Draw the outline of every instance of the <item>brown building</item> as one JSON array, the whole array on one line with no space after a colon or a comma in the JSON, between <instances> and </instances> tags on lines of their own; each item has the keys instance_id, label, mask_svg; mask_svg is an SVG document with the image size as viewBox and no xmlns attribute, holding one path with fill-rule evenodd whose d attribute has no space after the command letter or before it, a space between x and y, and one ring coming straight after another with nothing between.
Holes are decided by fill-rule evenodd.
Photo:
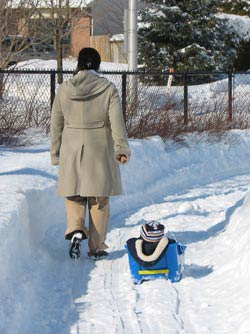
<instances>
[{"instance_id":1,"label":"brown building","mask_svg":"<svg viewBox=\"0 0 250 334\"><path fill-rule=\"evenodd\" d=\"M45 43L53 45L55 47L57 38L61 41L66 56L68 54L76 56L81 48L90 46L90 39L92 28L92 18L88 8L85 9L66 7L60 9L56 8L11 8L0 10L0 20L1 24L0 28L1 40L2 40L9 35L15 36L19 35L28 36L37 41L39 40Z\"/></svg>"},{"instance_id":2,"label":"brown building","mask_svg":"<svg viewBox=\"0 0 250 334\"><path fill-rule=\"evenodd\" d=\"M93 21L90 8L74 8L65 6L60 9L58 7L44 8L16 8L0 9L0 48L3 40L10 35L15 37L19 35L26 36L28 41L33 40L37 43L41 43L46 44L55 49L59 50L58 43L62 44L62 53L63 57L72 56L77 57L81 48L90 46L96 48L99 52L103 61L114 62L126 62L126 56L124 52L122 40L113 39L110 35L105 35L93 36ZM26 47L22 45L21 50Z\"/></svg>"}]
</instances>

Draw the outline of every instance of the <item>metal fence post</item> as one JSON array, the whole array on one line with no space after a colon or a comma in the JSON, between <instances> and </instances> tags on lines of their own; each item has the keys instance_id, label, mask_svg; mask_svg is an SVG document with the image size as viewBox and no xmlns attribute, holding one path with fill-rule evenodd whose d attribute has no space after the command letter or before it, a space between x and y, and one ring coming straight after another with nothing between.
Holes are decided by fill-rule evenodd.
<instances>
[{"instance_id":1,"label":"metal fence post","mask_svg":"<svg viewBox=\"0 0 250 334\"><path fill-rule=\"evenodd\" d=\"M56 77L55 72L51 72L50 77L50 105L52 110L52 106L54 101L55 96L56 84Z\"/></svg>"},{"instance_id":2,"label":"metal fence post","mask_svg":"<svg viewBox=\"0 0 250 334\"><path fill-rule=\"evenodd\" d=\"M229 73L228 74L228 121L231 122L232 122L233 116L233 76L231 72Z\"/></svg>"},{"instance_id":3,"label":"metal fence post","mask_svg":"<svg viewBox=\"0 0 250 334\"><path fill-rule=\"evenodd\" d=\"M5 73L1 72L2 69L0 68L0 99L3 99L4 87L4 74Z\"/></svg>"},{"instance_id":4,"label":"metal fence post","mask_svg":"<svg viewBox=\"0 0 250 334\"><path fill-rule=\"evenodd\" d=\"M184 125L188 125L188 87L187 74L184 74Z\"/></svg>"},{"instance_id":5,"label":"metal fence post","mask_svg":"<svg viewBox=\"0 0 250 334\"><path fill-rule=\"evenodd\" d=\"M123 115L125 123L126 125L126 119L127 119L126 115L126 111L127 107L126 109L127 99L126 100L127 92L127 77L126 73L123 73L122 76L122 107Z\"/></svg>"}]
</instances>

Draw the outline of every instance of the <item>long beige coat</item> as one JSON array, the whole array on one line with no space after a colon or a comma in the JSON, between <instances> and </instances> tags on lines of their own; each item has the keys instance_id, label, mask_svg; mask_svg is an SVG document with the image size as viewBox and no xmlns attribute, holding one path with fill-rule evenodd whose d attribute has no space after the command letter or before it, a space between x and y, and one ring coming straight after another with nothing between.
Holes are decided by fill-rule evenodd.
<instances>
[{"instance_id":1,"label":"long beige coat","mask_svg":"<svg viewBox=\"0 0 250 334\"><path fill-rule=\"evenodd\" d=\"M101 197L121 194L121 183L119 167L117 157L123 153L129 160L130 152L126 137L126 133L118 94L114 84L106 79L101 77L93 70L80 72L69 80L65 81L59 88L53 104L51 119L51 161L53 165L59 165L58 194L65 197L75 195Z\"/></svg>"}]
</instances>

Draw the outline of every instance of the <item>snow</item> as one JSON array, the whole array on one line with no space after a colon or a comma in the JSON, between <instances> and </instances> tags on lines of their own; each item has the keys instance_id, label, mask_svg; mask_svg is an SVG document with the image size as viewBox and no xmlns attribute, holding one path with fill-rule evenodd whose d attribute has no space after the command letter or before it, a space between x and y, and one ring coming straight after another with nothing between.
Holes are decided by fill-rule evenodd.
<instances>
[{"instance_id":1,"label":"snow","mask_svg":"<svg viewBox=\"0 0 250 334\"><path fill-rule=\"evenodd\" d=\"M217 17L228 19L229 22L228 23L230 26L234 28L238 35L242 37L242 39L246 40L250 40L250 17L248 16L244 16L232 14L220 13L222 14L218 14Z\"/></svg>"},{"instance_id":2,"label":"snow","mask_svg":"<svg viewBox=\"0 0 250 334\"><path fill-rule=\"evenodd\" d=\"M124 34L115 34L117 35L113 35L110 39L111 42L115 42L124 41Z\"/></svg>"},{"instance_id":3,"label":"snow","mask_svg":"<svg viewBox=\"0 0 250 334\"><path fill-rule=\"evenodd\" d=\"M0 333L9 334L79 334L132 333L245 334L249 332L250 318L249 284L250 274L249 266L250 246L249 214L250 206L250 130L231 130L219 139L215 136L191 134L177 140L164 143L158 136L143 140L129 139L132 154L130 164L121 167L124 192L122 196L112 198L111 207L112 216L107 240L110 256L104 260L95 263L87 257L87 244L83 244L80 261L74 262L68 257L68 246L63 236L66 222L64 200L56 196L56 189L58 168L50 165L49 139L36 137L29 146L11 149L0 146L0 229L1 233L0 254ZM142 220L157 220L164 224L168 235L187 245L184 276L181 282L173 284L164 279L146 282L141 285L132 285L127 256L124 246L127 239L138 235Z\"/></svg>"},{"instance_id":4,"label":"snow","mask_svg":"<svg viewBox=\"0 0 250 334\"><path fill-rule=\"evenodd\" d=\"M189 49L195 48L200 50L204 50L202 51L206 52L206 48L203 47L196 43L192 43L192 44L185 47L179 50L181 53L186 53L188 50Z\"/></svg>"},{"instance_id":5,"label":"snow","mask_svg":"<svg viewBox=\"0 0 250 334\"><path fill-rule=\"evenodd\" d=\"M33 59L28 61L20 62L16 65L15 66L16 69L35 70L54 70L58 67L55 59L49 60ZM102 62L101 61L100 70L101 71L121 71L128 70L128 65L124 63ZM73 57L70 57L63 59L63 69L66 70L70 70L74 71L76 69L77 63L77 59Z\"/></svg>"}]
</instances>

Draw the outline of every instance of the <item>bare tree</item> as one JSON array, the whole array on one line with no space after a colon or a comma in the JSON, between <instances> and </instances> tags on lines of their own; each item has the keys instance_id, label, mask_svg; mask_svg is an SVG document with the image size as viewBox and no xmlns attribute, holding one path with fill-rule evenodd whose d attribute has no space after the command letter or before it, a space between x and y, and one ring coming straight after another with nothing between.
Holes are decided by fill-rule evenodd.
<instances>
[{"instance_id":1,"label":"bare tree","mask_svg":"<svg viewBox=\"0 0 250 334\"><path fill-rule=\"evenodd\" d=\"M63 38L70 36L72 29L72 23L73 19L76 27L77 22L81 23L80 21L83 16L87 14L86 1L84 0L43 0L43 7L39 11L39 17L37 20L38 26L37 28L41 30L47 35L47 39L53 40L55 46L57 57L58 83L61 83L63 80L62 74L63 66L63 44L62 42Z\"/></svg>"},{"instance_id":2,"label":"bare tree","mask_svg":"<svg viewBox=\"0 0 250 334\"><path fill-rule=\"evenodd\" d=\"M32 30L32 21L30 20L36 10L40 0L23 0L19 1L9 0L0 0L0 70L16 63L20 60L24 60L24 54L27 58L31 55L34 39L31 39L28 32L28 28ZM0 73L0 99L2 99L4 90L4 77L3 73Z\"/></svg>"},{"instance_id":3,"label":"bare tree","mask_svg":"<svg viewBox=\"0 0 250 334\"><path fill-rule=\"evenodd\" d=\"M34 33L31 40L29 32L34 30L32 25L33 21L31 19L34 14L37 10L40 0L23 0L19 1L9 0L0 0L0 69L5 68L14 63L18 61L24 51L32 50L32 46L35 42L35 35Z\"/></svg>"},{"instance_id":4,"label":"bare tree","mask_svg":"<svg viewBox=\"0 0 250 334\"><path fill-rule=\"evenodd\" d=\"M76 27L79 18L79 25L82 17L87 16L86 0L0 0L0 69L4 68L18 60L18 56L23 55L24 51L31 50L33 45L41 43L49 43L53 44L56 51L57 65L58 72L62 72L62 65L63 49L62 42L63 38L70 36L72 25L72 20L74 20L74 27ZM62 82L62 76L59 75L59 82Z\"/></svg>"}]
</instances>

